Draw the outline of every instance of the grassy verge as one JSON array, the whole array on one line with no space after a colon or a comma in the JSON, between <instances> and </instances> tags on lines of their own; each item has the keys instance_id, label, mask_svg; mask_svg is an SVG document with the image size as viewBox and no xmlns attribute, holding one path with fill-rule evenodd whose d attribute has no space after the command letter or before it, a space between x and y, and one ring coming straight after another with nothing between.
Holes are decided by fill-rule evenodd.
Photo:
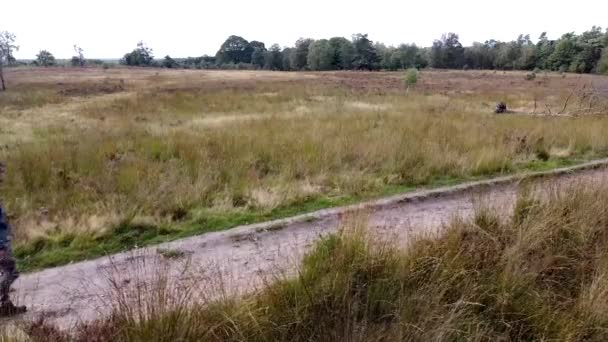
<instances>
[{"instance_id":1,"label":"grassy verge","mask_svg":"<svg viewBox=\"0 0 608 342\"><path fill-rule=\"evenodd\" d=\"M413 191L417 187L402 185L385 186L381 191L368 192L358 195L331 197L316 197L300 202L267 211L249 209L245 211L226 213L215 213L202 209L191 210L184 221L161 225L141 224L127 219L105 233L96 235L86 234L69 234L61 233L40 238L16 246L15 251L20 270L27 272L53 267L128 250L133 248L153 245L186 237L233 228L237 226L262 222L313 212L322 209L352 204L362 201ZM512 172L525 171L545 171L561 167L574 165L587 160L562 159L543 161L535 161L520 165ZM427 188L434 188L488 178L498 174L492 174L485 176L458 178L445 177L433 179L429 184L423 185Z\"/></svg>"},{"instance_id":2,"label":"grassy verge","mask_svg":"<svg viewBox=\"0 0 608 342\"><path fill-rule=\"evenodd\" d=\"M501 216L481 207L469 221L453 221L440 238L420 238L406 250L370 239L365 230L365 222L354 216L345 221L342 233L323 239L305 259L297 277L280 279L253 295L194 305L188 296L181 296L177 302L168 298L165 286L158 286L154 295L145 304L129 302L123 294L118 296L114 316L76 328L71 338L40 321L27 330L35 341L66 341L95 335L99 341L420 341L605 341L608 337L608 189L606 183L553 190L547 198L521 194L509 220L500 220Z\"/></svg>"}]
</instances>

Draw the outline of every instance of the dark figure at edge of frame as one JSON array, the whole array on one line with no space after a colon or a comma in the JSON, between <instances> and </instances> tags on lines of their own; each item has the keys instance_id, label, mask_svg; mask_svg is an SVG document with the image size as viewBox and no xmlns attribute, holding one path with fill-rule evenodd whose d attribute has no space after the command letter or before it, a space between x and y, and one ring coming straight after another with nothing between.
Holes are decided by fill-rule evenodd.
<instances>
[{"instance_id":1,"label":"dark figure at edge of frame","mask_svg":"<svg viewBox=\"0 0 608 342\"><path fill-rule=\"evenodd\" d=\"M19 273L16 268L16 262L13 255L11 243L11 231L6 213L1 203L0 204L0 316L9 316L24 313L27 309L23 306L15 306L10 299L10 288L14 281L19 277ZM4 164L0 162L0 183L2 183L5 170Z\"/></svg>"}]
</instances>

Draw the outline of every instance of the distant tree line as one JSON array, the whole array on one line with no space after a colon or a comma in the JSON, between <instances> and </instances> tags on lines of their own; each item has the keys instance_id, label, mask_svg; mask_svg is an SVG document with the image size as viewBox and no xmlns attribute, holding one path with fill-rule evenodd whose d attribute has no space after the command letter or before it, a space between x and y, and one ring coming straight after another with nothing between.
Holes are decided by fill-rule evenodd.
<instances>
[{"instance_id":1,"label":"distant tree line","mask_svg":"<svg viewBox=\"0 0 608 342\"><path fill-rule=\"evenodd\" d=\"M546 33L541 34L536 44L532 41L529 35L520 35L516 40L508 42L489 40L483 43L475 42L471 47L463 47L458 40L458 35L451 33L443 36L440 40L436 40L431 47L428 61L431 67L438 68L458 68L516 70L532 70L537 69L568 72L586 73L595 72L603 73L608 72L608 31L603 32L601 28L594 26L592 29L581 34L568 33L556 40L548 40Z\"/></svg>"},{"instance_id":2,"label":"distant tree line","mask_svg":"<svg viewBox=\"0 0 608 342\"><path fill-rule=\"evenodd\" d=\"M291 71L310 70L314 71L335 70L399 70L413 68L470 69L529 70L545 70L584 73L608 73L608 30L604 31L599 27L594 26L583 34L567 33L555 40L550 40L544 32L534 43L528 35L519 35L516 40L504 42L492 39L482 42L476 42L466 47L461 44L458 34L448 33L433 42L430 47L419 47L414 44L402 44L398 46L389 46L371 41L366 34L355 34L349 39L338 37L316 40L308 38L299 38L292 47L284 47L274 44L267 48L264 43L256 40L250 41L235 35L228 37L214 56L179 58L167 56L160 60L154 58L153 50L141 41L133 51L124 55L119 63L130 66L141 66L173 68L220 69L257 69ZM57 65L56 60L49 51L41 50L32 64L42 66ZM76 56L72 57L71 65L83 67L87 64L102 64L104 62L84 59L83 49L75 45ZM9 52L0 57L2 63L9 65L16 62Z\"/></svg>"},{"instance_id":3,"label":"distant tree line","mask_svg":"<svg viewBox=\"0 0 608 342\"><path fill-rule=\"evenodd\" d=\"M292 47L281 47L275 44L267 48L265 44L259 41L248 41L242 37L233 35L227 38L214 56L179 58L166 57L161 61L155 60L152 55L152 50L140 43L136 49L126 55L122 60L122 64L137 66L153 66L171 68L226 69L257 69L291 71L310 70L316 71L333 70L398 70L411 68L470 69L527 70L545 70L584 73L608 73L608 32L595 26L579 35L572 32L566 34L555 40L549 40L546 33L541 34L536 43L532 41L529 35L520 35L513 41L504 42L492 39L482 43L476 42L466 47L461 44L458 34L449 33L434 41L432 46L424 48L411 44L402 44L398 46L389 46L371 41L366 34L354 34L350 40L342 37L315 40L308 38L299 38Z\"/></svg>"}]
</instances>

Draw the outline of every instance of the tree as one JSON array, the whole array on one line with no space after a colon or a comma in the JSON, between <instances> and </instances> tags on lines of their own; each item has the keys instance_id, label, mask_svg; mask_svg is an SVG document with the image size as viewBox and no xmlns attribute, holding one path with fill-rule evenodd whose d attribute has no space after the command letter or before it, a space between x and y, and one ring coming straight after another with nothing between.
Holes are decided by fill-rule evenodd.
<instances>
[{"instance_id":1,"label":"tree","mask_svg":"<svg viewBox=\"0 0 608 342\"><path fill-rule=\"evenodd\" d=\"M300 38L295 42L295 47L292 51L290 58L290 65L292 70L301 70L306 69L309 50L309 48L313 41L314 40L309 38L303 39L305 38Z\"/></svg>"},{"instance_id":2,"label":"tree","mask_svg":"<svg viewBox=\"0 0 608 342\"><path fill-rule=\"evenodd\" d=\"M16 36L12 33L5 31L0 31L0 76L1 90L6 92L6 87L5 80L3 72L4 63L8 64L11 59L14 59L13 55L13 51L18 50L18 46L15 44Z\"/></svg>"},{"instance_id":3,"label":"tree","mask_svg":"<svg viewBox=\"0 0 608 342\"><path fill-rule=\"evenodd\" d=\"M47 67L55 65L56 63L55 57L49 51L45 50L41 50L36 56L36 59L35 64L39 66Z\"/></svg>"},{"instance_id":4,"label":"tree","mask_svg":"<svg viewBox=\"0 0 608 342\"><path fill-rule=\"evenodd\" d=\"M251 64L260 69L264 67L265 59L264 61L264 56L267 50L264 43L262 42L256 41L252 41L249 43L253 50L251 56Z\"/></svg>"},{"instance_id":5,"label":"tree","mask_svg":"<svg viewBox=\"0 0 608 342\"><path fill-rule=\"evenodd\" d=\"M416 68L421 69L421 68L425 68L429 66L429 62L430 48L418 48L418 50L416 56Z\"/></svg>"},{"instance_id":6,"label":"tree","mask_svg":"<svg viewBox=\"0 0 608 342\"><path fill-rule=\"evenodd\" d=\"M552 70L566 71L570 70L571 65L577 52L576 39L576 35L572 32L563 35L559 40L556 45L555 49L548 59L548 64Z\"/></svg>"},{"instance_id":7,"label":"tree","mask_svg":"<svg viewBox=\"0 0 608 342\"><path fill-rule=\"evenodd\" d=\"M514 40L510 42L499 42L497 45L497 53L495 63L496 68L504 70L510 70L514 69L515 60L519 57L517 44Z\"/></svg>"},{"instance_id":8,"label":"tree","mask_svg":"<svg viewBox=\"0 0 608 342\"><path fill-rule=\"evenodd\" d=\"M273 44L268 51L265 52L264 57L264 69L269 70L283 70L282 58L283 58L280 46L277 44Z\"/></svg>"},{"instance_id":9,"label":"tree","mask_svg":"<svg viewBox=\"0 0 608 342\"><path fill-rule=\"evenodd\" d=\"M435 40L431 49L430 63L433 68L461 68L464 66L465 54L465 50L459 40L459 36L455 33L443 34L440 40Z\"/></svg>"},{"instance_id":10,"label":"tree","mask_svg":"<svg viewBox=\"0 0 608 342\"><path fill-rule=\"evenodd\" d=\"M232 35L222 44L216 55L219 64L223 64L232 63L236 64L243 63L251 63L251 59L254 48L249 42L240 36Z\"/></svg>"},{"instance_id":11,"label":"tree","mask_svg":"<svg viewBox=\"0 0 608 342\"><path fill-rule=\"evenodd\" d=\"M368 34L354 34L353 37L354 57L353 62L353 68L361 70L374 70L378 69L379 65L379 58L376 50L374 46L372 41L368 39Z\"/></svg>"},{"instance_id":12,"label":"tree","mask_svg":"<svg viewBox=\"0 0 608 342\"><path fill-rule=\"evenodd\" d=\"M352 42L345 38L341 37L334 37L329 40L329 44L333 52L332 63L331 61L332 69L336 70L340 69L347 70L352 69L352 64L354 57L354 48Z\"/></svg>"},{"instance_id":13,"label":"tree","mask_svg":"<svg viewBox=\"0 0 608 342\"><path fill-rule=\"evenodd\" d=\"M266 51L265 49L263 50L259 47L255 47L251 56L251 64L253 65L257 68L263 68L265 64L265 55Z\"/></svg>"},{"instance_id":14,"label":"tree","mask_svg":"<svg viewBox=\"0 0 608 342\"><path fill-rule=\"evenodd\" d=\"M516 69L528 70L532 70L536 68L537 56L537 50L535 45L527 45L522 47L519 58L515 64Z\"/></svg>"},{"instance_id":15,"label":"tree","mask_svg":"<svg viewBox=\"0 0 608 342\"><path fill-rule=\"evenodd\" d=\"M86 62L83 52L85 51L79 46L74 44L73 48L76 54L77 55L72 57L71 62L72 66L77 66L84 67Z\"/></svg>"},{"instance_id":16,"label":"tree","mask_svg":"<svg viewBox=\"0 0 608 342\"><path fill-rule=\"evenodd\" d=\"M151 66L154 60L153 51L151 48L147 47L144 43L140 41L137 45L137 48L132 51L132 52L125 54L120 63L130 66Z\"/></svg>"},{"instance_id":17,"label":"tree","mask_svg":"<svg viewBox=\"0 0 608 342\"><path fill-rule=\"evenodd\" d=\"M598 64L598 70L599 72L604 74L608 74L608 47L603 48L603 52L600 60Z\"/></svg>"},{"instance_id":18,"label":"tree","mask_svg":"<svg viewBox=\"0 0 608 342\"><path fill-rule=\"evenodd\" d=\"M288 71L292 70L291 65L292 56L294 49L292 48L284 48L282 52L282 70Z\"/></svg>"},{"instance_id":19,"label":"tree","mask_svg":"<svg viewBox=\"0 0 608 342\"><path fill-rule=\"evenodd\" d=\"M462 45L459 41L459 36L454 33L448 33L447 37L443 37L444 43L446 56L447 66L449 68L461 68L464 64L463 65L464 57L464 49Z\"/></svg>"},{"instance_id":20,"label":"tree","mask_svg":"<svg viewBox=\"0 0 608 342\"><path fill-rule=\"evenodd\" d=\"M432 45L430 55L430 63L431 67L436 68L446 68L447 64L445 58L444 48L444 44L442 40L435 40Z\"/></svg>"},{"instance_id":21,"label":"tree","mask_svg":"<svg viewBox=\"0 0 608 342\"><path fill-rule=\"evenodd\" d=\"M180 67L179 63L172 58L168 55L166 56L165 56L163 60L162 65L165 68L178 68Z\"/></svg>"},{"instance_id":22,"label":"tree","mask_svg":"<svg viewBox=\"0 0 608 342\"><path fill-rule=\"evenodd\" d=\"M425 65L424 57L420 54L420 49L414 44L409 45L407 44L402 44L395 49L393 49L390 55L390 63L391 69L396 69L419 68Z\"/></svg>"},{"instance_id":23,"label":"tree","mask_svg":"<svg viewBox=\"0 0 608 342\"><path fill-rule=\"evenodd\" d=\"M551 66L549 64L549 58L553 52L555 48L555 41L547 39L547 33L543 32L539 38L539 40L536 45L537 52L536 53L536 67L543 69L551 69Z\"/></svg>"},{"instance_id":24,"label":"tree","mask_svg":"<svg viewBox=\"0 0 608 342\"><path fill-rule=\"evenodd\" d=\"M388 69L393 70L397 68L390 62L396 61L392 58L393 54L396 50L393 46L388 47L382 43L378 42L374 45L379 61L377 66L381 69Z\"/></svg>"},{"instance_id":25,"label":"tree","mask_svg":"<svg viewBox=\"0 0 608 342\"><path fill-rule=\"evenodd\" d=\"M591 30L584 32L579 36L577 38L575 43L577 52L570 66L570 71L584 73L588 73L597 69L599 61L602 55L602 51L604 35L600 27L593 26Z\"/></svg>"},{"instance_id":26,"label":"tree","mask_svg":"<svg viewBox=\"0 0 608 342\"><path fill-rule=\"evenodd\" d=\"M604 36L603 42L603 46L602 55L599 62L598 63L598 70L599 72L604 74L608 74L608 29L606 29L606 32Z\"/></svg>"},{"instance_id":27,"label":"tree","mask_svg":"<svg viewBox=\"0 0 608 342\"><path fill-rule=\"evenodd\" d=\"M267 50L264 43L259 41L251 41L249 44L253 49L258 48L262 51L264 52L267 51Z\"/></svg>"},{"instance_id":28,"label":"tree","mask_svg":"<svg viewBox=\"0 0 608 342\"><path fill-rule=\"evenodd\" d=\"M494 69L496 64L497 54L497 48L498 42L492 39L485 42L484 43L474 42L472 46L465 48L464 54L465 64L474 69Z\"/></svg>"},{"instance_id":29,"label":"tree","mask_svg":"<svg viewBox=\"0 0 608 342\"><path fill-rule=\"evenodd\" d=\"M331 70L333 66L332 64L334 55L334 52L330 45L328 40L322 39L313 42L309 47L309 52L307 58L307 64L309 69L314 70Z\"/></svg>"}]
</instances>

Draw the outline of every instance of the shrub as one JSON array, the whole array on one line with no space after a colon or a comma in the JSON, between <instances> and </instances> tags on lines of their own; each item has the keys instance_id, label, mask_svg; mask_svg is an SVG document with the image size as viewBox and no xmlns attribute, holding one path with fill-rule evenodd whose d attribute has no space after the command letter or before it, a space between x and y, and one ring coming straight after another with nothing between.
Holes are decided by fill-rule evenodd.
<instances>
[{"instance_id":1,"label":"shrub","mask_svg":"<svg viewBox=\"0 0 608 342\"><path fill-rule=\"evenodd\" d=\"M414 87L416 84L418 80L418 70L415 68L411 68L406 71L405 78L405 83L408 91L410 87Z\"/></svg>"},{"instance_id":2,"label":"shrub","mask_svg":"<svg viewBox=\"0 0 608 342\"><path fill-rule=\"evenodd\" d=\"M536 78L536 74L535 72L531 72L526 75L526 80L530 81L535 79Z\"/></svg>"},{"instance_id":3,"label":"shrub","mask_svg":"<svg viewBox=\"0 0 608 342\"><path fill-rule=\"evenodd\" d=\"M550 156L549 152L543 147L539 147L535 152L536 157L540 160L543 161L545 161L549 160Z\"/></svg>"}]
</instances>

